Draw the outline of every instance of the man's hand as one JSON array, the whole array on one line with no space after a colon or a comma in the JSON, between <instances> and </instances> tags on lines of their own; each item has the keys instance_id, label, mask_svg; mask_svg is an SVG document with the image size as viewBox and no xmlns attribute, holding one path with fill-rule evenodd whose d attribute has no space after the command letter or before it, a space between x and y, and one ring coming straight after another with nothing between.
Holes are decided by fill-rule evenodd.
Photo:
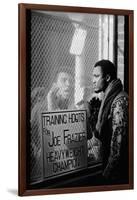
<instances>
[{"instance_id":1,"label":"man's hand","mask_svg":"<svg viewBox=\"0 0 137 200\"><path fill-rule=\"evenodd\" d=\"M94 157L95 160L99 160L101 157L101 142L94 136L89 140L88 141L88 157Z\"/></svg>"},{"instance_id":2,"label":"man's hand","mask_svg":"<svg viewBox=\"0 0 137 200\"><path fill-rule=\"evenodd\" d=\"M57 104L56 100L58 91L59 91L59 89L55 83L53 83L53 85L49 92L47 96L48 110L49 111L56 110Z\"/></svg>"}]
</instances>

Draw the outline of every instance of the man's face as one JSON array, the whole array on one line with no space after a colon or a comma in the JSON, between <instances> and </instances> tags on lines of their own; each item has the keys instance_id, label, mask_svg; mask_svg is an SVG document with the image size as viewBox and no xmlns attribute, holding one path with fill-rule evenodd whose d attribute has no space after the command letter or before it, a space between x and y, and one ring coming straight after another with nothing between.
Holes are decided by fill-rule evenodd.
<instances>
[{"instance_id":1,"label":"man's face","mask_svg":"<svg viewBox=\"0 0 137 200\"><path fill-rule=\"evenodd\" d=\"M67 98L69 97L72 86L72 80L71 75L70 77L67 73L63 72L59 74L57 82L57 85L59 89L59 93L62 97L66 99Z\"/></svg>"},{"instance_id":2,"label":"man's face","mask_svg":"<svg viewBox=\"0 0 137 200\"><path fill-rule=\"evenodd\" d=\"M94 92L98 93L102 91L104 92L107 86L106 78L107 77L103 76L103 74L102 70L100 66L98 66L94 68L93 71L93 84Z\"/></svg>"}]
</instances>

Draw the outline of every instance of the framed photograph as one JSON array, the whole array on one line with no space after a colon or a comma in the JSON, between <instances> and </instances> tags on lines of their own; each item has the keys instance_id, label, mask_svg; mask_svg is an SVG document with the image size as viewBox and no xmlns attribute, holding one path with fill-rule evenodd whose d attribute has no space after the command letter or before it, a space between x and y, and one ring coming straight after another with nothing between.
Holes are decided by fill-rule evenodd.
<instances>
[{"instance_id":1,"label":"framed photograph","mask_svg":"<svg viewBox=\"0 0 137 200\"><path fill-rule=\"evenodd\" d=\"M19 196L65 193L87 192L116 190L133 189L133 79L134 31L133 10L108 9L100 8L69 7L65 6L29 4L19 4L19 153Z\"/></svg>"}]
</instances>

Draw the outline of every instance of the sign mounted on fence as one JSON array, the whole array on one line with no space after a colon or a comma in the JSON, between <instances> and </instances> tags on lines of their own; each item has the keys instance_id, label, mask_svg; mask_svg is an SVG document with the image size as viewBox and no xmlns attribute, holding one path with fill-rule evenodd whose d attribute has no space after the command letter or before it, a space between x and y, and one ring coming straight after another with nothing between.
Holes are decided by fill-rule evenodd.
<instances>
[{"instance_id":1,"label":"sign mounted on fence","mask_svg":"<svg viewBox=\"0 0 137 200\"><path fill-rule=\"evenodd\" d=\"M44 151L43 153L44 157L44 177L51 177L57 175L86 167L87 167L87 142L86 119L86 111L81 110L83 111L68 111L58 112L42 113L42 132Z\"/></svg>"}]
</instances>

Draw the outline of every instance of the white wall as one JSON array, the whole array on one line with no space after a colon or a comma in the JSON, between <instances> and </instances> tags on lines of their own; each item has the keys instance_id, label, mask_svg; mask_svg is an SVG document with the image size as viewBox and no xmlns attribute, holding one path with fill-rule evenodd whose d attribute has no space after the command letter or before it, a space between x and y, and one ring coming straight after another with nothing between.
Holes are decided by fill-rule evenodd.
<instances>
[{"instance_id":1,"label":"white wall","mask_svg":"<svg viewBox=\"0 0 137 200\"><path fill-rule=\"evenodd\" d=\"M8 0L2 0L0 6L0 71L0 89L1 93L0 102L0 133L1 137L0 144L0 199L4 199L8 200L19 199L17 195L17 181L18 159L17 155L18 149L18 8L17 4L21 1L15 0L14 1ZM137 6L135 6L135 0L82 0L48 0L44 1L40 0L25 1L23 2L32 3L43 3L57 5L64 5L90 7L97 7L129 9L135 9L135 44L137 44L137 38L136 40L137 30L137 15L136 17ZM137 178L137 174L135 170L135 189L134 191L121 191L109 192L87 193L75 194L55 195L35 197L23 197L23 199L52 199L56 198L56 200L73 199L106 199L126 199L136 199L137 190L136 188ZM137 95L135 95L135 112L137 109ZM135 146L135 169L136 169L137 165L136 150ZM136 134L137 126L135 126L135 142L136 141ZM135 46L135 56L137 52L137 46ZM135 67L135 76L137 76L137 71ZM137 113L135 113L135 122L137 118ZM137 59L135 59L135 66L137 65ZM135 85L135 92L136 94L137 88ZM137 83L137 79L136 77L135 84ZM135 145L136 147L137 141Z\"/></svg>"}]
</instances>

